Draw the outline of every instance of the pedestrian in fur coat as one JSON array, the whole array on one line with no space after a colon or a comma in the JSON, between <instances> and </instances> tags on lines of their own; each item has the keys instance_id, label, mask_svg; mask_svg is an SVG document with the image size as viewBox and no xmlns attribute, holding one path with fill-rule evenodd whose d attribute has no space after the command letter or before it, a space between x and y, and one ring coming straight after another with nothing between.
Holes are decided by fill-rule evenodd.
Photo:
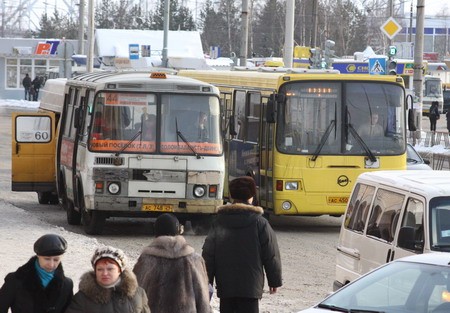
<instances>
[{"instance_id":1,"label":"pedestrian in fur coat","mask_svg":"<svg viewBox=\"0 0 450 313\"><path fill-rule=\"evenodd\" d=\"M152 313L210 313L209 294L208 282L205 264L203 258L198 254L194 250L181 235L182 229L177 218L173 214L165 213L158 217L155 223L155 232L156 238L142 252L133 270L137 277L140 286L146 290L150 308Z\"/></svg>"},{"instance_id":2,"label":"pedestrian in fur coat","mask_svg":"<svg viewBox=\"0 0 450 313\"><path fill-rule=\"evenodd\" d=\"M80 279L79 290L74 296L70 305L65 313L150 313L147 298L144 290L139 287L135 276L133 272L126 268L126 258L122 250L110 247L97 248L91 261L94 270L84 273Z\"/></svg>"},{"instance_id":3,"label":"pedestrian in fur coat","mask_svg":"<svg viewBox=\"0 0 450 313\"><path fill-rule=\"evenodd\" d=\"M63 313L70 302L73 295L73 281L69 278L65 277L61 261L64 254L67 248L67 241L62 237L55 234L46 234L38 239L34 245L34 250L36 254L25 264L20 267L14 272L8 274L5 278L5 282L0 291L0 313L7 313L10 308L12 313Z\"/></svg>"}]
</instances>

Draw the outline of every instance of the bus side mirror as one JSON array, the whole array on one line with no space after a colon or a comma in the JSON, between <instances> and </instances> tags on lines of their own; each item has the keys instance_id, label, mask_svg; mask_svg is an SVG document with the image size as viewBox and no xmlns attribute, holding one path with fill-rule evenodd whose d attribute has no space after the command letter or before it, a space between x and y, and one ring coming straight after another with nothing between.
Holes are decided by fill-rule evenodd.
<instances>
[{"instance_id":1,"label":"bus side mirror","mask_svg":"<svg viewBox=\"0 0 450 313\"><path fill-rule=\"evenodd\" d=\"M235 115L231 115L229 118L229 132L231 136L236 136L237 134L236 126L237 124L237 119Z\"/></svg>"},{"instance_id":2,"label":"bus side mirror","mask_svg":"<svg viewBox=\"0 0 450 313\"><path fill-rule=\"evenodd\" d=\"M81 121L81 116L82 112L81 108L76 108L74 114L74 127L77 129L81 127L82 119Z\"/></svg>"},{"instance_id":3,"label":"bus side mirror","mask_svg":"<svg viewBox=\"0 0 450 313\"><path fill-rule=\"evenodd\" d=\"M415 124L414 114L413 103L413 96L408 94L405 100L406 104L405 107L407 111L407 117L408 127L409 131L416 131L417 129L416 125Z\"/></svg>"},{"instance_id":4,"label":"bus side mirror","mask_svg":"<svg viewBox=\"0 0 450 313\"><path fill-rule=\"evenodd\" d=\"M269 97L266 108L266 121L269 123L275 123L276 121L277 108L277 104L279 96L276 94L271 94Z\"/></svg>"}]
</instances>

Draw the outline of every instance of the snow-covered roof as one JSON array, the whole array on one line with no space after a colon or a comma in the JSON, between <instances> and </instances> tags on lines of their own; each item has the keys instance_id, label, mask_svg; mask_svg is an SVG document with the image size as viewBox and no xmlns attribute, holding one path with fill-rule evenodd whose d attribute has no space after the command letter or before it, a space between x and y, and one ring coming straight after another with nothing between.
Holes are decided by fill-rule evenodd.
<instances>
[{"instance_id":1,"label":"snow-covered roof","mask_svg":"<svg viewBox=\"0 0 450 313\"><path fill-rule=\"evenodd\" d=\"M98 57L129 57L129 44L147 45L151 45L151 55L161 55L163 47L164 31L144 30L103 29L96 29L95 36ZM168 57L181 57L204 58L203 50L199 31L168 31Z\"/></svg>"}]
</instances>

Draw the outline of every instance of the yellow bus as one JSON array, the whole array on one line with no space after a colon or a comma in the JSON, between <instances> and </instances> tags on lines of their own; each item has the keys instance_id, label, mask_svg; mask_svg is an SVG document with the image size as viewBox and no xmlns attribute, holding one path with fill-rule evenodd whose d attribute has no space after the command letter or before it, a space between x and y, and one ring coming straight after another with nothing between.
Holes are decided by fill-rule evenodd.
<instances>
[{"instance_id":1,"label":"yellow bus","mask_svg":"<svg viewBox=\"0 0 450 313\"><path fill-rule=\"evenodd\" d=\"M223 203L224 161L218 89L212 85L192 79L161 72L128 72L87 73L66 81L59 105L42 109L37 113L16 113L13 117L13 186L25 186L21 191L39 191L35 188L41 184L46 186L45 192L53 194L57 192L59 201L67 212L67 223L74 225L82 223L86 234L101 234L106 218L116 216L143 217L156 217L164 212L173 212L183 223L190 220L195 232L204 231L219 205ZM45 148L52 159L39 163L41 153ZM18 185L17 179L19 175L25 176Z\"/></svg>"},{"instance_id":2,"label":"yellow bus","mask_svg":"<svg viewBox=\"0 0 450 313\"><path fill-rule=\"evenodd\" d=\"M224 147L228 181L238 176L247 175L254 178L258 187L257 201L265 210L267 214L316 216L324 214L339 216L343 214L349 195L358 175L367 171L394 169L406 169L406 129L405 88L401 77L386 75L342 75L336 70L270 69L262 68L258 71L201 71L181 70L178 75L191 77L216 85L220 90L226 128ZM229 197L225 189L225 198Z\"/></svg>"}]
</instances>

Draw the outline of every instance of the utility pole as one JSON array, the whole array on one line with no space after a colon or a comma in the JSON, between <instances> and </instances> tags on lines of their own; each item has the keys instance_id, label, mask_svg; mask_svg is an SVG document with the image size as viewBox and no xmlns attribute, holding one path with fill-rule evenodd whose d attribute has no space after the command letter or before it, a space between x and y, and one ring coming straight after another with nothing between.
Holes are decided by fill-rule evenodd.
<instances>
[{"instance_id":1,"label":"utility pole","mask_svg":"<svg viewBox=\"0 0 450 313\"><path fill-rule=\"evenodd\" d=\"M87 57L87 69L86 67L87 72L93 72L94 54L95 35L94 34L94 1L96 0L89 0L89 5L88 26L88 41L89 47Z\"/></svg>"},{"instance_id":2,"label":"utility pole","mask_svg":"<svg viewBox=\"0 0 450 313\"><path fill-rule=\"evenodd\" d=\"M5 14L5 0L2 0L2 18L1 33L1 37L4 38L5 36L5 17L6 19Z\"/></svg>"},{"instance_id":3,"label":"utility pole","mask_svg":"<svg viewBox=\"0 0 450 313\"><path fill-rule=\"evenodd\" d=\"M80 0L79 7L79 26L78 33L79 31L78 38L78 53L80 54L84 54L85 49L84 48L84 35L85 29L84 25L85 15L85 0Z\"/></svg>"},{"instance_id":4,"label":"utility pole","mask_svg":"<svg viewBox=\"0 0 450 313\"><path fill-rule=\"evenodd\" d=\"M295 4L295 0L286 0L286 10L285 33L284 56L283 60L285 68L293 68L293 53L294 47L293 49L294 41L294 18Z\"/></svg>"},{"instance_id":5,"label":"utility pole","mask_svg":"<svg viewBox=\"0 0 450 313\"><path fill-rule=\"evenodd\" d=\"M388 15L389 17L393 17L394 10L394 6L393 1L395 0L389 0L388 5L389 5L388 10ZM388 46L391 46L392 44L392 39L389 38L388 41Z\"/></svg>"},{"instance_id":6,"label":"utility pole","mask_svg":"<svg viewBox=\"0 0 450 313\"><path fill-rule=\"evenodd\" d=\"M170 0L165 0L164 7L164 13L163 34L163 39L162 60L162 65L163 69L168 67L168 40L169 26L170 6Z\"/></svg>"},{"instance_id":7,"label":"utility pole","mask_svg":"<svg viewBox=\"0 0 450 313\"><path fill-rule=\"evenodd\" d=\"M317 40L318 24L318 20L317 16L318 12L318 0L313 0L312 3L312 25L313 25L311 37L311 42L310 44L311 48L315 48L317 45Z\"/></svg>"},{"instance_id":8,"label":"utility pole","mask_svg":"<svg viewBox=\"0 0 450 313\"><path fill-rule=\"evenodd\" d=\"M423 61L424 27L425 0L418 0L417 2L415 46L414 49L414 68L413 85L415 98L414 105L414 111L415 123L417 126L417 130L414 135L414 144L416 138L420 139L422 127L422 117L423 85Z\"/></svg>"},{"instance_id":9,"label":"utility pole","mask_svg":"<svg viewBox=\"0 0 450 313\"><path fill-rule=\"evenodd\" d=\"M239 59L240 63L239 62L240 66L246 66L247 62L248 44L248 9L249 5L248 4L248 0L242 0L242 8L241 19L242 23L241 25L242 35L241 40L240 55Z\"/></svg>"}]
</instances>

